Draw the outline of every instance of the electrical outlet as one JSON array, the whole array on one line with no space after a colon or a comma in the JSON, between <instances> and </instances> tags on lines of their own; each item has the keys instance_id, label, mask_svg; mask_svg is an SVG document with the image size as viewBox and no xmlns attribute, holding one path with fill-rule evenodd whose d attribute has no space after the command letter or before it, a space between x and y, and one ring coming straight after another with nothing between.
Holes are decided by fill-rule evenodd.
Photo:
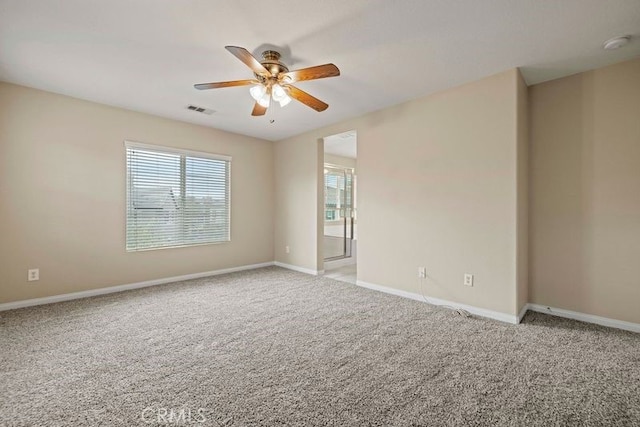
<instances>
[{"instance_id":1,"label":"electrical outlet","mask_svg":"<svg viewBox=\"0 0 640 427\"><path fill-rule=\"evenodd\" d=\"M290 248L287 244L287 246L285 246L285 253L289 254L290 252Z\"/></svg>"},{"instance_id":2,"label":"electrical outlet","mask_svg":"<svg viewBox=\"0 0 640 427\"><path fill-rule=\"evenodd\" d=\"M473 287L474 277L472 274L464 274L464 285L466 286Z\"/></svg>"},{"instance_id":3,"label":"electrical outlet","mask_svg":"<svg viewBox=\"0 0 640 427\"><path fill-rule=\"evenodd\" d=\"M39 279L39 269L29 269L28 272L28 281L38 281Z\"/></svg>"},{"instance_id":4,"label":"electrical outlet","mask_svg":"<svg viewBox=\"0 0 640 427\"><path fill-rule=\"evenodd\" d=\"M418 278L426 278L426 267L419 267L418 270Z\"/></svg>"}]
</instances>

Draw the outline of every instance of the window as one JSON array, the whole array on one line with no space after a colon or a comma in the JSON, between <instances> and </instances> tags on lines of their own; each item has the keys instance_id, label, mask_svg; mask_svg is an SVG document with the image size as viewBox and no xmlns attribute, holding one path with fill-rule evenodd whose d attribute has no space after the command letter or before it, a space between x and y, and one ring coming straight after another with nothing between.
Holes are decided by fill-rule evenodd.
<instances>
[{"instance_id":1,"label":"window","mask_svg":"<svg viewBox=\"0 0 640 427\"><path fill-rule=\"evenodd\" d=\"M353 180L353 169L339 166L335 166L325 163L324 166L324 180L325 190L324 188L325 221L330 221L341 220L346 214L349 218L353 210L352 202Z\"/></svg>"},{"instance_id":2,"label":"window","mask_svg":"<svg viewBox=\"0 0 640 427\"><path fill-rule=\"evenodd\" d=\"M131 251L216 243L230 241L230 157L129 142L125 142L126 151L127 189L126 250Z\"/></svg>"}]
</instances>

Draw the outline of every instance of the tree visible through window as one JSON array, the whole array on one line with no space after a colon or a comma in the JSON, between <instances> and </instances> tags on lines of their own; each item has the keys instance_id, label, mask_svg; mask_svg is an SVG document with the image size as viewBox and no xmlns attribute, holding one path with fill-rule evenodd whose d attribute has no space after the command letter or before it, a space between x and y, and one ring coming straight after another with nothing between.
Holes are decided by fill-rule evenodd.
<instances>
[{"instance_id":1,"label":"tree visible through window","mask_svg":"<svg viewBox=\"0 0 640 427\"><path fill-rule=\"evenodd\" d=\"M131 251L224 242L230 241L230 157L126 142L127 171L127 201L126 250Z\"/></svg>"}]
</instances>

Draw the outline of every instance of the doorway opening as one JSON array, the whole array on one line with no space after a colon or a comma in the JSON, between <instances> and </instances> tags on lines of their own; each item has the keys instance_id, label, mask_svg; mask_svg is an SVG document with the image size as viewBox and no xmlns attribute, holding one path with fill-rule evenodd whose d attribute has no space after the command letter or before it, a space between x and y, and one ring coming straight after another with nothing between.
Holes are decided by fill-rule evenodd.
<instances>
[{"instance_id":1,"label":"doorway opening","mask_svg":"<svg viewBox=\"0 0 640 427\"><path fill-rule=\"evenodd\" d=\"M350 131L324 138L324 205L323 216L324 223L323 244L325 276L346 282L355 283L357 276L357 149L357 136L356 131Z\"/></svg>"}]
</instances>

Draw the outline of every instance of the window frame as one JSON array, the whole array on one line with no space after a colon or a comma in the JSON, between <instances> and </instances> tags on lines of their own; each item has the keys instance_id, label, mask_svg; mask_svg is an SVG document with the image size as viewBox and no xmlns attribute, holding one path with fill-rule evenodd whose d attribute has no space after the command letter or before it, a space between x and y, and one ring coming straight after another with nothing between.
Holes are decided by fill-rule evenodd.
<instances>
[{"instance_id":1,"label":"window frame","mask_svg":"<svg viewBox=\"0 0 640 427\"><path fill-rule=\"evenodd\" d=\"M130 253L159 250L191 247L222 244L231 242L231 220L232 210L231 206L232 202L231 180L232 176L232 156L226 155L218 154L158 145L138 142L129 140L124 140L125 174L125 252ZM131 173L128 163L128 149L137 149L160 153L172 154L181 156L181 163L185 163L186 157L201 158L211 160L218 160L226 162L227 182L226 194L228 202L226 207L227 215L227 228L226 239L218 241L197 243L188 243L166 246L160 246L140 248L129 248L127 243L128 241L127 237L129 228L129 215L131 191ZM184 189L187 177L186 172L181 170L180 187Z\"/></svg>"}]
</instances>

